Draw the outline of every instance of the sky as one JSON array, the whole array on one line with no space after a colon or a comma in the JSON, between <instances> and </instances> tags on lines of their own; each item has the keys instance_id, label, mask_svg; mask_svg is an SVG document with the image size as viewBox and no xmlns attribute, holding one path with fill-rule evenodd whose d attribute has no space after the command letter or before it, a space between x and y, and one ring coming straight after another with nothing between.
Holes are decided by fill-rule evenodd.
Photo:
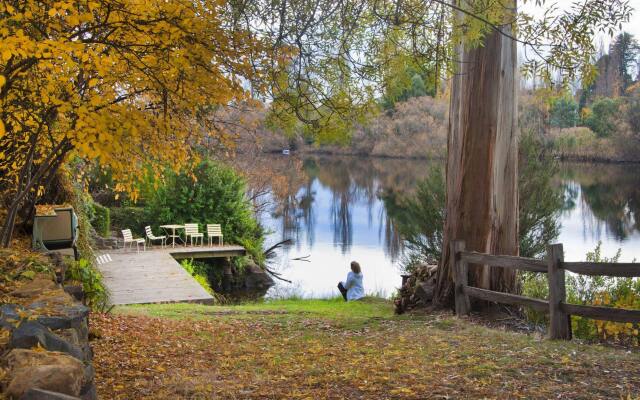
<instances>
[{"instance_id":1,"label":"sky","mask_svg":"<svg viewBox=\"0 0 640 400\"><path fill-rule=\"evenodd\" d=\"M522 0L519 3L519 10L534 17L541 17L546 9L551 6L557 7L560 10L568 8L576 2L581 3L585 0L546 0L546 4L542 6L535 6L535 0L528 0L525 2ZM640 0L628 0L630 5L633 10L629 21L622 24L622 30L617 30L614 34L614 36L623 31L631 33L640 43ZM602 44L607 53L612 39L609 35L600 33L594 37L594 43L598 50ZM631 75L635 77L638 72L634 66L631 66ZM530 80L523 80L522 85L529 87L532 83ZM523 57L524 51L520 45L519 56ZM527 53L531 58L532 52L527 50Z\"/></svg>"},{"instance_id":2,"label":"sky","mask_svg":"<svg viewBox=\"0 0 640 400\"><path fill-rule=\"evenodd\" d=\"M561 0L553 1L547 0L547 5L541 6L535 6L535 1L531 0L528 0L526 4L521 4L520 9L528 14L536 16L537 15L542 15L547 6L548 8L551 3L561 9L566 8L578 0ZM634 10L629 22L625 23L622 30L633 34L636 38L640 39L640 0L629 0L629 4ZM604 36L593 39L598 43L603 40L607 48L610 41L609 35L604 35Z\"/></svg>"}]
</instances>

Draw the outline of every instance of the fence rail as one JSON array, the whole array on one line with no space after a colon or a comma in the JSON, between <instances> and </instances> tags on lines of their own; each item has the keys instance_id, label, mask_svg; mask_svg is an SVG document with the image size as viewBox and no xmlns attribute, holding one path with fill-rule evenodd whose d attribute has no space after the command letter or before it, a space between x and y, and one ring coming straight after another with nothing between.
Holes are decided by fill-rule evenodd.
<instances>
[{"instance_id":1,"label":"fence rail","mask_svg":"<svg viewBox=\"0 0 640 400\"><path fill-rule=\"evenodd\" d=\"M465 250L465 242L455 240L451 245L451 260L455 286L455 306L457 315L467 315L470 311L470 298L493 302L529 307L549 314L549 338L554 339L571 339L570 315L576 315L584 317L617 322L640 322L640 310L633 310L609 307L570 304L566 302L565 271L594 276L640 277L640 264L630 263L610 263L564 262L562 244L548 246L545 260L503 255L492 255ZM549 299L545 300L484 289L468 285L469 264L482 265L541 273L547 274L549 286Z\"/></svg>"}]
</instances>

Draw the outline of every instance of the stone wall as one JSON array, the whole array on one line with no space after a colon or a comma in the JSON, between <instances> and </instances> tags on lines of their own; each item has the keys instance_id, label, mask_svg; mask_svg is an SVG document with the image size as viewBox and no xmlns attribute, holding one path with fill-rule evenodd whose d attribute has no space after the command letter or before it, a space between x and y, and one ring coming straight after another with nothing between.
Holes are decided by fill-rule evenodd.
<instances>
[{"instance_id":1,"label":"stone wall","mask_svg":"<svg viewBox=\"0 0 640 400\"><path fill-rule=\"evenodd\" d=\"M4 346L0 360L2 367L2 393L6 398L25 400L81 399L86 400L96 399L96 389L94 383L94 369L92 363L93 354L89 342L89 334L88 323L89 309L81 303L83 293L80 287L66 287L54 281L48 275L37 275L32 279L11 292L8 298L10 303L0 306L0 323Z\"/></svg>"}]
</instances>

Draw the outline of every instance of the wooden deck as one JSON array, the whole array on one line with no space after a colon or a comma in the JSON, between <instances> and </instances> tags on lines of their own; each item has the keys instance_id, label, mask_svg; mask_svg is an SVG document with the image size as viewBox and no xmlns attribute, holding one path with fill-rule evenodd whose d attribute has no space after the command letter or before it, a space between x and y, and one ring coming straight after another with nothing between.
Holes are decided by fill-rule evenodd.
<instances>
[{"instance_id":1,"label":"wooden deck","mask_svg":"<svg viewBox=\"0 0 640 400\"><path fill-rule=\"evenodd\" d=\"M240 246L226 246L200 247L201 246L188 247L176 246L175 248L167 247L165 249L155 248L137 253L135 249L108 251L113 261L98 266L103 276L105 284L111 295L111 303L115 305L173 302L210 302L213 298L180 265L176 259L183 259L192 258L196 259L240 256L245 254L245 249Z\"/></svg>"}]
</instances>

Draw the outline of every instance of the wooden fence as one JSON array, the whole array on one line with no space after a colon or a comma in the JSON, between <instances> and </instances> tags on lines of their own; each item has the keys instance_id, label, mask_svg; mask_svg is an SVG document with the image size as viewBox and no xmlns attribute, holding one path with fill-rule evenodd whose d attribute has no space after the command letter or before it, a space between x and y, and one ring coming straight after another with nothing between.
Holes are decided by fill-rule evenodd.
<instances>
[{"instance_id":1,"label":"wooden fence","mask_svg":"<svg viewBox=\"0 0 640 400\"><path fill-rule=\"evenodd\" d=\"M640 322L640 310L633 310L609 307L570 304L566 303L565 270L578 274L597 276L601 275L619 277L640 277L640 264L632 263L610 263L564 262L562 243L548 246L545 260L511 256L486 254L465 250L464 241L453 241L451 245L451 259L455 285L455 307L457 315L467 315L470 311L470 297L481 300L529 307L549 314L549 338L554 339L571 339L570 315L576 315L601 320L620 322ZM514 294L498 292L479 288L468 285L468 264L485 265L547 274L549 286L549 300L537 299Z\"/></svg>"}]
</instances>

